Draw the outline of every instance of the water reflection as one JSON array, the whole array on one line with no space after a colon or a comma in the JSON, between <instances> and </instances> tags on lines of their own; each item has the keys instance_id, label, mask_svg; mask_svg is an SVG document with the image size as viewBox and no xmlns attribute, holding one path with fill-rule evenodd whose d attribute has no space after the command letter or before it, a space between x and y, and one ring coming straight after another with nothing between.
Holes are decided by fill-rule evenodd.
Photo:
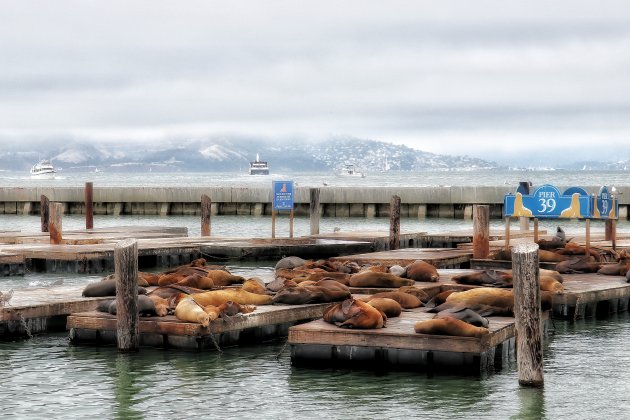
<instances>
[{"instance_id":1,"label":"water reflection","mask_svg":"<svg viewBox=\"0 0 630 420\"><path fill-rule=\"evenodd\" d=\"M545 407L545 401L544 388L540 388L520 387L517 392L520 408L517 416L513 416L512 418L525 419L541 419L546 418Z\"/></svg>"}]
</instances>

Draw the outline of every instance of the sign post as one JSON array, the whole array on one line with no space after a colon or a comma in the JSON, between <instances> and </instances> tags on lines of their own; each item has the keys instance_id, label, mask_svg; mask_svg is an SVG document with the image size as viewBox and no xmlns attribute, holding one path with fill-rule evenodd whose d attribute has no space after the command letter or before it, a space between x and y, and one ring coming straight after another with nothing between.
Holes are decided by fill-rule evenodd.
<instances>
[{"instance_id":1,"label":"sign post","mask_svg":"<svg viewBox=\"0 0 630 420\"><path fill-rule=\"evenodd\" d=\"M272 238L275 238L275 221L276 211L281 210L290 210L290 238L293 238L294 194L294 186L293 181L272 181L273 191L272 223Z\"/></svg>"}]
</instances>

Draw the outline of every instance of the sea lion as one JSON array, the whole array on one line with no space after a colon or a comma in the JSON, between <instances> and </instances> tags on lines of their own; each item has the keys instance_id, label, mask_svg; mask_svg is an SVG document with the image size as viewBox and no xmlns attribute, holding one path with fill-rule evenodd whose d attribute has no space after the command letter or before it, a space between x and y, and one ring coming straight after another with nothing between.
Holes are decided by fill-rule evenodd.
<instances>
[{"instance_id":1,"label":"sea lion","mask_svg":"<svg viewBox=\"0 0 630 420\"><path fill-rule=\"evenodd\" d=\"M443 311L457 310L463 307L469 308L478 314L483 317L494 316L512 316L513 312L501 307L495 307L484 304L474 304L458 302L448 302L448 301L441 304L426 310L427 313L439 313Z\"/></svg>"},{"instance_id":2,"label":"sea lion","mask_svg":"<svg viewBox=\"0 0 630 420\"><path fill-rule=\"evenodd\" d=\"M554 278L549 276L540 276L540 290L544 291L548 291L558 293L563 293L564 289L563 285Z\"/></svg>"},{"instance_id":3,"label":"sea lion","mask_svg":"<svg viewBox=\"0 0 630 420\"><path fill-rule=\"evenodd\" d=\"M479 304L480 305L486 305L494 309L494 314L503 314L513 316L514 298L512 290L504 289L482 287L477 288L464 291L451 293L446 299L446 303L452 302L464 304L466 306Z\"/></svg>"},{"instance_id":4,"label":"sea lion","mask_svg":"<svg viewBox=\"0 0 630 420\"><path fill-rule=\"evenodd\" d=\"M275 267L276 270L282 268L288 269L292 269L298 267L304 266L307 261L299 257L294 256L291 256L280 259L276 264Z\"/></svg>"},{"instance_id":5,"label":"sea lion","mask_svg":"<svg viewBox=\"0 0 630 420\"><path fill-rule=\"evenodd\" d=\"M561 283L563 282L563 278L561 274L558 271L545 269L539 268L539 276L547 276L551 277L555 279L559 282Z\"/></svg>"},{"instance_id":6,"label":"sea lion","mask_svg":"<svg viewBox=\"0 0 630 420\"><path fill-rule=\"evenodd\" d=\"M386 265L382 263L377 263L379 264L370 265L366 266L363 270L364 271L370 271L382 273L388 273L389 271Z\"/></svg>"},{"instance_id":7,"label":"sea lion","mask_svg":"<svg viewBox=\"0 0 630 420\"><path fill-rule=\"evenodd\" d=\"M261 279L254 278L250 278L245 281L242 286L242 290L244 290L248 292L257 294L266 295L267 291L265 286Z\"/></svg>"},{"instance_id":8,"label":"sea lion","mask_svg":"<svg viewBox=\"0 0 630 420\"><path fill-rule=\"evenodd\" d=\"M334 272L318 272L316 273L312 273L304 277L297 277L293 279L297 282L306 281L318 281L325 278L333 279L345 285L349 285L350 274L346 273Z\"/></svg>"},{"instance_id":9,"label":"sea lion","mask_svg":"<svg viewBox=\"0 0 630 420\"><path fill-rule=\"evenodd\" d=\"M506 261L511 261L512 257L511 252L511 250L507 250L503 249L492 254L491 259L495 260Z\"/></svg>"},{"instance_id":10,"label":"sea lion","mask_svg":"<svg viewBox=\"0 0 630 420\"><path fill-rule=\"evenodd\" d=\"M569 258L556 252L545 250L539 249L539 261L542 262L557 262L564 261L568 259Z\"/></svg>"},{"instance_id":11,"label":"sea lion","mask_svg":"<svg viewBox=\"0 0 630 420\"><path fill-rule=\"evenodd\" d=\"M595 273L600 269L601 265L599 262L592 261L590 257L582 257L580 258L575 258L560 262L556 264L555 270L562 274L571 273Z\"/></svg>"},{"instance_id":12,"label":"sea lion","mask_svg":"<svg viewBox=\"0 0 630 420\"><path fill-rule=\"evenodd\" d=\"M87 297L93 297L116 296L116 279L108 279L88 284L82 291L82 296ZM146 294L146 288L138 286L138 294Z\"/></svg>"},{"instance_id":13,"label":"sea lion","mask_svg":"<svg viewBox=\"0 0 630 420\"><path fill-rule=\"evenodd\" d=\"M138 272L138 277L137 282L138 286L145 287L151 286L141 274L146 274L144 273ZM117 278L116 272L102 278L101 281L114 280L114 282Z\"/></svg>"},{"instance_id":14,"label":"sea lion","mask_svg":"<svg viewBox=\"0 0 630 420\"><path fill-rule=\"evenodd\" d=\"M388 298L375 298L366 303L376 308L382 312L388 317L399 317L402 311L402 306L396 301L392 299Z\"/></svg>"},{"instance_id":15,"label":"sea lion","mask_svg":"<svg viewBox=\"0 0 630 420\"><path fill-rule=\"evenodd\" d=\"M497 287L512 287L512 274L506 272L495 270L484 270L471 273L453 276L452 280L458 284L477 285L491 285Z\"/></svg>"},{"instance_id":16,"label":"sea lion","mask_svg":"<svg viewBox=\"0 0 630 420\"><path fill-rule=\"evenodd\" d=\"M140 281L139 280L139 285L144 287L151 286L158 286L159 274L143 272L138 272L138 277L148 284L146 286L140 283Z\"/></svg>"},{"instance_id":17,"label":"sea lion","mask_svg":"<svg viewBox=\"0 0 630 420\"><path fill-rule=\"evenodd\" d=\"M208 327L210 320L209 314L205 312L202 306L201 306L191 297L187 297L181 300L180 300L175 309L175 316L179 319L183 321L198 323L204 327Z\"/></svg>"},{"instance_id":18,"label":"sea lion","mask_svg":"<svg viewBox=\"0 0 630 420\"><path fill-rule=\"evenodd\" d=\"M178 285L191 287L199 289L209 290L214 288L215 286L214 282L211 278L202 276L198 274L194 274L184 278L184 279L176 283Z\"/></svg>"},{"instance_id":19,"label":"sea lion","mask_svg":"<svg viewBox=\"0 0 630 420\"><path fill-rule=\"evenodd\" d=\"M557 254L569 256L586 256L586 248L577 244L573 243L567 243L564 248L558 249L555 251ZM594 258L594 260L599 262L601 261L601 257L600 253L596 249L590 248L588 254Z\"/></svg>"},{"instance_id":20,"label":"sea lion","mask_svg":"<svg viewBox=\"0 0 630 420\"><path fill-rule=\"evenodd\" d=\"M410 309L419 307L423 305L422 301L417 297L411 294L405 293L398 291L391 291L389 292L380 292L372 295L365 299L368 302L374 299L379 298L388 298L394 300L400 304L404 309Z\"/></svg>"},{"instance_id":21,"label":"sea lion","mask_svg":"<svg viewBox=\"0 0 630 420\"><path fill-rule=\"evenodd\" d=\"M297 286L295 287L286 287L277 292L273 299L273 303L281 303L295 305L322 302L324 298L322 289L316 286Z\"/></svg>"},{"instance_id":22,"label":"sea lion","mask_svg":"<svg viewBox=\"0 0 630 420\"><path fill-rule=\"evenodd\" d=\"M240 313L248 313L252 312L257 308L253 305L241 305L232 301L228 301L218 306L212 305L207 305L203 307L204 311L208 314L211 321L218 318L228 318L236 315Z\"/></svg>"},{"instance_id":23,"label":"sea lion","mask_svg":"<svg viewBox=\"0 0 630 420\"><path fill-rule=\"evenodd\" d=\"M449 317L458 319L474 326L487 328L489 324L488 319L482 316L473 310L463 305L461 306L457 306L438 312L434 317L434 319L444 318Z\"/></svg>"},{"instance_id":24,"label":"sea lion","mask_svg":"<svg viewBox=\"0 0 630 420\"><path fill-rule=\"evenodd\" d=\"M192 298L202 306L213 305L218 306L230 300L243 305L266 305L272 303L272 297L267 295L261 295L245 291L241 289L225 289L221 290L215 290L191 295Z\"/></svg>"},{"instance_id":25,"label":"sea lion","mask_svg":"<svg viewBox=\"0 0 630 420\"><path fill-rule=\"evenodd\" d=\"M622 260L614 264L602 264L600 269L596 272L599 274L606 275L618 275L625 276L627 273L630 266L630 262L627 260Z\"/></svg>"},{"instance_id":26,"label":"sea lion","mask_svg":"<svg viewBox=\"0 0 630 420\"><path fill-rule=\"evenodd\" d=\"M456 291L457 290L446 290L437 294L426 303L426 307L433 308L440 305L444 303L449 295Z\"/></svg>"},{"instance_id":27,"label":"sea lion","mask_svg":"<svg viewBox=\"0 0 630 420\"><path fill-rule=\"evenodd\" d=\"M351 275L349 285L352 287L382 287L397 288L403 286L409 286L414 284L414 280L410 279L404 279L389 273L384 273L368 271L363 271L358 273Z\"/></svg>"},{"instance_id":28,"label":"sea lion","mask_svg":"<svg viewBox=\"0 0 630 420\"><path fill-rule=\"evenodd\" d=\"M403 286L399 288L398 287L397 291L404 293L410 294L415 296L419 299L424 303L430 300L430 296L429 295L426 291L421 288L417 286Z\"/></svg>"},{"instance_id":29,"label":"sea lion","mask_svg":"<svg viewBox=\"0 0 630 420\"><path fill-rule=\"evenodd\" d=\"M556 232L553 239L556 239L562 241L566 241L566 234L564 230L559 226L557 226Z\"/></svg>"},{"instance_id":30,"label":"sea lion","mask_svg":"<svg viewBox=\"0 0 630 420\"><path fill-rule=\"evenodd\" d=\"M155 309L155 313L159 316L165 316L168 314L169 308L169 303L167 299L162 298L157 295L147 295L147 297L153 301Z\"/></svg>"},{"instance_id":31,"label":"sea lion","mask_svg":"<svg viewBox=\"0 0 630 420\"><path fill-rule=\"evenodd\" d=\"M172 284L174 285L162 286L157 288L152 291L147 293L149 295L155 295L168 300L175 295L182 294L188 294L201 293L205 291L205 290L190 287L176 284Z\"/></svg>"},{"instance_id":32,"label":"sea lion","mask_svg":"<svg viewBox=\"0 0 630 420\"><path fill-rule=\"evenodd\" d=\"M224 286L228 286L234 284L240 284L244 283L245 279L241 276L233 275L226 271L220 270L210 270L206 275L206 277L211 278L213 282L215 287Z\"/></svg>"},{"instance_id":33,"label":"sea lion","mask_svg":"<svg viewBox=\"0 0 630 420\"><path fill-rule=\"evenodd\" d=\"M490 333L487 328L474 326L468 323L452 317L447 317L443 318L433 319L416 322L414 326L415 333L435 335L445 335L481 338Z\"/></svg>"},{"instance_id":34,"label":"sea lion","mask_svg":"<svg viewBox=\"0 0 630 420\"><path fill-rule=\"evenodd\" d=\"M338 303L332 305L325 310L323 317L324 321L338 326L342 328L367 329L376 329L385 327L387 316L377 309L362 301L350 298Z\"/></svg>"},{"instance_id":35,"label":"sea lion","mask_svg":"<svg viewBox=\"0 0 630 420\"><path fill-rule=\"evenodd\" d=\"M437 282L439 279L439 275L436 268L432 265L424 261L420 260L417 260L410 264L406 268L406 277L415 281L428 282Z\"/></svg>"},{"instance_id":36,"label":"sea lion","mask_svg":"<svg viewBox=\"0 0 630 420\"><path fill-rule=\"evenodd\" d=\"M283 288L286 287L295 287L298 285L294 280L290 279L280 278L278 278L273 281L267 284L266 286L267 290L268 290L272 292L277 292Z\"/></svg>"},{"instance_id":37,"label":"sea lion","mask_svg":"<svg viewBox=\"0 0 630 420\"><path fill-rule=\"evenodd\" d=\"M158 315L156 311L156 307L154 301L146 295L138 295L138 311L139 315L150 316L154 315ZM109 303L107 310L103 310L104 306L99 303L99 310L103 312L108 312L113 315L117 315L117 304L116 299L109 301L104 301ZM164 316L163 314L158 316Z\"/></svg>"}]
</instances>

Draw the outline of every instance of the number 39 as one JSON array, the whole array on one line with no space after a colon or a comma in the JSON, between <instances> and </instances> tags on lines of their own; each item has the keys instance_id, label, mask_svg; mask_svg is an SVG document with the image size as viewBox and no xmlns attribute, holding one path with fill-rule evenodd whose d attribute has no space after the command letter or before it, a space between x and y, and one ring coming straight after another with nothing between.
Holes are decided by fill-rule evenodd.
<instances>
[{"instance_id":1,"label":"number 39","mask_svg":"<svg viewBox=\"0 0 630 420\"><path fill-rule=\"evenodd\" d=\"M539 200L541 208L541 212L544 213L549 213L553 212L556 206L556 202L555 199L551 198L545 199L543 198L539 199Z\"/></svg>"}]
</instances>

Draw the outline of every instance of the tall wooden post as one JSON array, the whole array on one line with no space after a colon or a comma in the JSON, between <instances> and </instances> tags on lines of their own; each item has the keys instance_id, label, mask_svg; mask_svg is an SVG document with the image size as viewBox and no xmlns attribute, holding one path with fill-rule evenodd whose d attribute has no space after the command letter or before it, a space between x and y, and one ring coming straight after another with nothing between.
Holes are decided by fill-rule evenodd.
<instances>
[{"instance_id":1,"label":"tall wooden post","mask_svg":"<svg viewBox=\"0 0 630 420\"><path fill-rule=\"evenodd\" d=\"M530 189L531 183L528 181L522 181L520 182L519 183L519 191L524 195L529 195L530 193ZM520 216L522 217L519 217L520 231L528 231L529 229L529 218L524 216Z\"/></svg>"},{"instance_id":2,"label":"tall wooden post","mask_svg":"<svg viewBox=\"0 0 630 420\"><path fill-rule=\"evenodd\" d=\"M523 217L519 217L520 229L520 231L528 231L529 229L529 217L521 216Z\"/></svg>"},{"instance_id":3,"label":"tall wooden post","mask_svg":"<svg viewBox=\"0 0 630 420\"><path fill-rule=\"evenodd\" d=\"M586 219L585 222L585 254L586 256L590 255L590 219Z\"/></svg>"},{"instance_id":4,"label":"tall wooden post","mask_svg":"<svg viewBox=\"0 0 630 420\"><path fill-rule=\"evenodd\" d=\"M524 386L539 387L544 386L543 369L542 330L541 325L541 304L539 283L539 266L538 245L530 243L516 244L512 251L514 307L516 333L517 341L517 357L519 384Z\"/></svg>"},{"instance_id":5,"label":"tall wooden post","mask_svg":"<svg viewBox=\"0 0 630 420\"><path fill-rule=\"evenodd\" d=\"M50 244L58 245L62 243L62 229L63 207L62 203L54 202L56 203L50 203L49 210L50 208L49 228Z\"/></svg>"},{"instance_id":6,"label":"tall wooden post","mask_svg":"<svg viewBox=\"0 0 630 420\"><path fill-rule=\"evenodd\" d=\"M484 259L488 258L489 252L489 205L473 205L473 259Z\"/></svg>"},{"instance_id":7,"label":"tall wooden post","mask_svg":"<svg viewBox=\"0 0 630 420\"><path fill-rule=\"evenodd\" d=\"M41 232L49 232L49 200L47 196L41 195L40 200L40 204L41 226Z\"/></svg>"},{"instance_id":8,"label":"tall wooden post","mask_svg":"<svg viewBox=\"0 0 630 420\"><path fill-rule=\"evenodd\" d=\"M534 222L533 220L534 226L534 242L536 242L537 243L539 239L539 222L537 218L534 218Z\"/></svg>"},{"instance_id":9,"label":"tall wooden post","mask_svg":"<svg viewBox=\"0 0 630 420\"><path fill-rule=\"evenodd\" d=\"M510 217L505 217L505 239L504 237L505 243L505 250L508 251L509 251L510 236Z\"/></svg>"},{"instance_id":10,"label":"tall wooden post","mask_svg":"<svg viewBox=\"0 0 630 420\"><path fill-rule=\"evenodd\" d=\"M131 238L119 242L114 246L115 269L117 281L116 286L117 330L117 337L118 349L121 351L134 351L138 350L140 342L138 304L138 290L137 286L138 270L138 247L136 239Z\"/></svg>"},{"instance_id":11,"label":"tall wooden post","mask_svg":"<svg viewBox=\"0 0 630 420\"><path fill-rule=\"evenodd\" d=\"M85 203L86 229L93 229L93 182L85 182Z\"/></svg>"},{"instance_id":12,"label":"tall wooden post","mask_svg":"<svg viewBox=\"0 0 630 420\"><path fill-rule=\"evenodd\" d=\"M394 250L399 249L400 245L400 214L401 200L399 196L393 195L390 201L390 221L389 244L389 249Z\"/></svg>"},{"instance_id":13,"label":"tall wooden post","mask_svg":"<svg viewBox=\"0 0 630 420\"><path fill-rule=\"evenodd\" d=\"M210 197L204 194L201 198L201 236L210 236L211 232L211 201Z\"/></svg>"},{"instance_id":14,"label":"tall wooden post","mask_svg":"<svg viewBox=\"0 0 630 420\"><path fill-rule=\"evenodd\" d=\"M274 209L272 209L272 233L271 238L273 239L275 238L275 234L276 216L276 210Z\"/></svg>"},{"instance_id":15,"label":"tall wooden post","mask_svg":"<svg viewBox=\"0 0 630 420\"><path fill-rule=\"evenodd\" d=\"M315 235L319 234L320 212L320 188L310 188L309 192L310 198L310 235Z\"/></svg>"},{"instance_id":16,"label":"tall wooden post","mask_svg":"<svg viewBox=\"0 0 630 420\"><path fill-rule=\"evenodd\" d=\"M289 228L290 230L289 237L292 238L293 238L294 228L294 211L293 207L290 211L290 224Z\"/></svg>"}]
</instances>

